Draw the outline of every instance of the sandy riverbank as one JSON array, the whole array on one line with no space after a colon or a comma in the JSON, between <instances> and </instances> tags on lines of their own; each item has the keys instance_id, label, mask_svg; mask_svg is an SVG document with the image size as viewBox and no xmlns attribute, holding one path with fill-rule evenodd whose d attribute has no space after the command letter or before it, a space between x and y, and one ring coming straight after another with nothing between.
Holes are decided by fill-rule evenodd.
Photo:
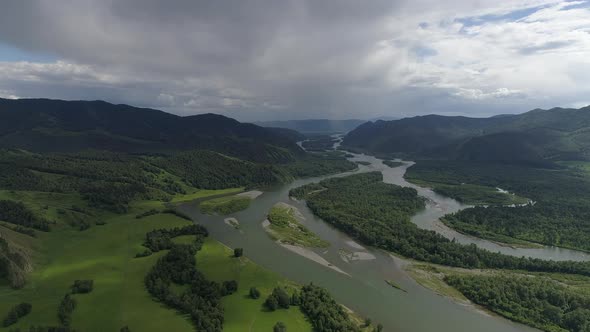
<instances>
[{"instance_id":1,"label":"sandy riverbank","mask_svg":"<svg viewBox=\"0 0 590 332\"><path fill-rule=\"evenodd\" d=\"M250 191L249 191L237 194L236 196L247 197L251 199L254 199L258 197L264 193L261 191L256 190L252 190Z\"/></svg>"}]
</instances>

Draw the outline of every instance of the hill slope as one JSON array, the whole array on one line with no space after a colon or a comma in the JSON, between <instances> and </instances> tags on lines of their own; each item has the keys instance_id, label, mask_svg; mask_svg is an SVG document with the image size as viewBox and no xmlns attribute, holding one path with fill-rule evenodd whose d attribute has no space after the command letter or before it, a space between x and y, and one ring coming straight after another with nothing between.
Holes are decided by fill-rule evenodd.
<instances>
[{"instance_id":1,"label":"hill slope","mask_svg":"<svg viewBox=\"0 0 590 332\"><path fill-rule=\"evenodd\" d=\"M393 121L379 121L365 123L349 133L344 139L343 145L349 148L358 149L375 153L400 153L415 157L444 158L477 161L487 161L541 163L545 160L566 160L571 159L586 160L590 158L590 107L579 109L567 109L557 108L549 110L535 110L518 115L486 118L451 117L435 115L420 116Z\"/></svg>"},{"instance_id":2,"label":"hill slope","mask_svg":"<svg viewBox=\"0 0 590 332\"><path fill-rule=\"evenodd\" d=\"M259 122L255 123L264 127L274 127L291 129L299 132L308 134L313 133L315 134L322 133L349 132L366 121L362 120L353 119L345 120L312 119L311 119L306 120L271 121Z\"/></svg>"},{"instance_id":3,"label":"hill slope","mask_svg":"<svg viewBox=\"0 0 590 332\"><path fill-rule=\"evenodd\" d=\"M261 162L284 162L293 160L295 156L303 153L291 138L276 131L266 129L252 124L244 123L219 115L207 114L182 117L156 110L122 105L116 105L101 101L68 101L41 99L28 99L14 100L0 99L0 147L17 148L41 152L68 152L89 149L94 149L127 152L154 152L166 150L207 149L249 160Z\"/></svg>"}]
</instances>

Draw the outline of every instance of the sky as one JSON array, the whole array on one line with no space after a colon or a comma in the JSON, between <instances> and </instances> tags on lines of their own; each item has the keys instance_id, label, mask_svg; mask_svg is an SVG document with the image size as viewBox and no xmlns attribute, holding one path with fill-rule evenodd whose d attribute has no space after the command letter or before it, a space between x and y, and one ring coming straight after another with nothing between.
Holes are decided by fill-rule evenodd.
<instances>
[{"instance_id":1,"label":"sky","mask_svg":"<svg viewBox=\"0 0 590 332\"><path fill-rule=\"evenodd\" d=\"M0 12L0 98L50 98L74 100L100 100L154 108L181 115L214 112L244 121L318 118L341 119L351 118L402 117L426 114L459 115L478 117L521 112L537 108L582 107L590 104L590 1L514 0L463 0L451 1L429 0L166 0L20 0L3 2Z\"/></svg>"}]
</instances>

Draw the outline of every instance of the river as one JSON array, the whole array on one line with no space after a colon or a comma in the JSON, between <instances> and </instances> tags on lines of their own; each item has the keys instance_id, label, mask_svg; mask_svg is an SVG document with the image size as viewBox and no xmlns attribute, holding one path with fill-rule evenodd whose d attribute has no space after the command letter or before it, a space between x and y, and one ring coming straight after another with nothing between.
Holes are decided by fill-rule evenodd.
<instances>
[{"instance_id":1,"label":"river","mask_svg":"<svg viewBox=\"0 0 590 332\"><path fill-rule=\"evenodd\" d=\"M416 186L405 181L403 175L412 162L404 162L403 166L391 168L383 164L380 159L362 154L353 154L352 161L367 161L370 165L360 165L358 170L334 175L297 180L291 183L268 189L260 196L254 200L248 209L228 216L212 216L201 214L198 208L198 202L183 204L179 209L207 227L212 237L230 247L244 247L244 254L258 264L301 284L313 283L328 289L337 301L377 323L383 323L385 331L408 332L423 332L440 331L469 332L473 331L488 332L539 331L502 318L486 314L472 306L459 304L450 299L440 296L416 283L403 269L403 263L383 251L371 248L361 249L346 235L314 216L304 203L290 199L288 193L290 189L331 177L344 176L360 172L381 171L384 177L384 182L416 188L419 194L428 200L426 208L411 219L419 227L433 230L463 243L474 243L481 247L511 255L560 260L590 260L590 255L577 251L548 247L533 249L515 249L457 233L443 225L438 219L445 214L454 212L467 207L450 198L439 195L428 189ZM314 251L347 274L340 273L286 249L271 240L263 228L262 223L271 207L278 202L285 202L298 208L305 218L304 224L323 239L331 243L329 248ZM374 255L375 259L347 261L340 254L341 249L350 252L364 251ZM235 229L223 222L226 217L233 217L239 220L240 228ZM387 284L384 280L394 280L408 292L399 291Z\"/></svg>"}]
</instances>

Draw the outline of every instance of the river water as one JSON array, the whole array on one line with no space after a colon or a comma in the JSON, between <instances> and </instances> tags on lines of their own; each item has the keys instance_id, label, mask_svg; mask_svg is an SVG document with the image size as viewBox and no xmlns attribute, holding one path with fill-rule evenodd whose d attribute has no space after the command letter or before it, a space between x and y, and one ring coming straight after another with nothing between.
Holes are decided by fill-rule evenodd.
<instances>
[{"instance_id":1,"label":"river water","mask_svg":"<svg viewBox=\"0 0 590 332\"><path fill-rule=\"evenodd\" d=\"M243 247L245 255L258 264L301 284L313 283L328 289L337 301L363 316L383 324L385 331L412 332L448 331L459 332L489 332L538 331L502 318L488 315L470 305L462 305L422 287L407 275L403 268L403 262L380 250L369 248L360 249L350 238L313 215L304 203L290 199L288 195L289 190L311 182L318 182L325 178L344 176L360 172L381 171L385 182L414 188L428 200L426 208L411 219L418 227L434 230L449 238L454 238L461 243L474 243L481 247L511 255L535 257L558 260L590 260L590 255L577 251L548 247L536 249L517 249L503 246L487 241L460 234L444 226L438 219L445 214L454 212L467 207L450 198L439 195L428 189L416 186L405 181L403 175L412 162L404 162L403 166L391 168L383 164L380 159L362 154L353 154L352 161L367 161L370 165L360 165L358 170L334 175L297 180L289 184L268 189L260 196L254 200L248 209L228 216L212 216L200 214L197 201L183 205L179 209L207 227L211 237L231 247ZM305 218L303 222L307 227L323 239L331 243L330 248L313 250L346 274L336 271L281 247L270 238L262 227L262 223L271 207L278 202L285 202L298 208ZM376 258L369 260L345 260L341 255L342 250L349 252L363 252L371 254ZM237 230L223 222L226 217L237 218L241 226ZM403 292L388 285L384 280L394 280L408 292Z\"/></svg>"}]
</instances>

